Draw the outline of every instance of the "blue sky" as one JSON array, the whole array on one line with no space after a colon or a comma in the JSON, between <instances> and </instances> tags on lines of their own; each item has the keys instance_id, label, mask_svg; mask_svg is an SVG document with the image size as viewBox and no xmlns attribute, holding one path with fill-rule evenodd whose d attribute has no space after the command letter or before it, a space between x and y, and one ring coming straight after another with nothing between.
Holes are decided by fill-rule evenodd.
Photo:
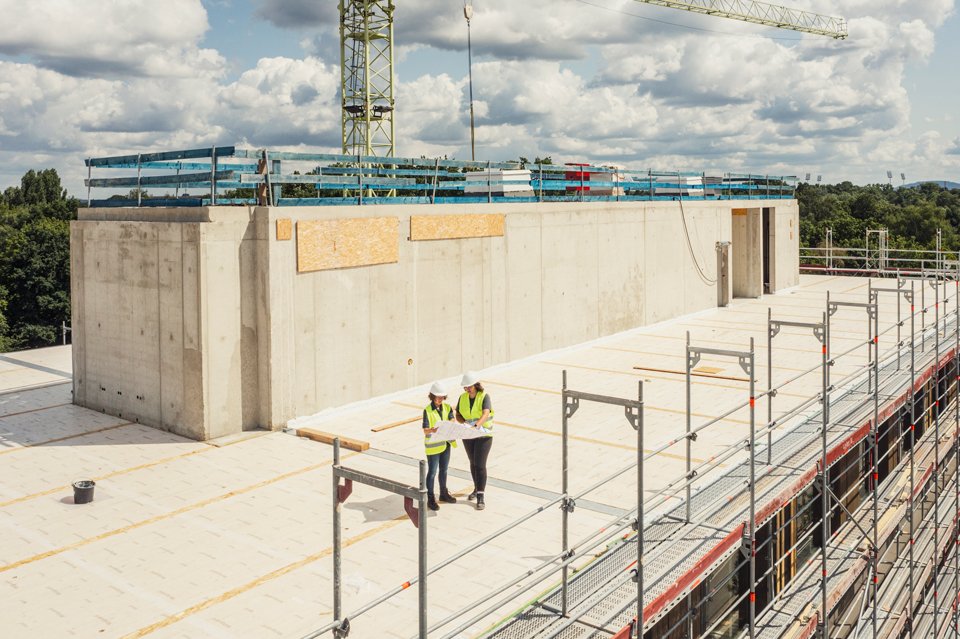
<instances>
[{"instance_id":1,"label":"blue sky","mask_svg":"<svg viewBox=\"0 0 960 639\"><path fill-rule=\"evenodd\" d=\"M934 126L950 139L960 137L960 85L956 82L957 70L957 63L960 59L960 18L954 13L937 32L936 45L933 53L928 61L915 63L908 66L906 86L912 107L910 123L917 132ZM949 176L956 180L959 176L955 167Z\"/></svg>"},{"instance_id":2,"label":"blue sky","mask_svg":"<svg viewBox=\"0 0 960 639\"><path fill-rule=\"evenodd\" d=\"M908 180L960 178L960 93L952 79L960 50L960 20L953 15L954 0L798 0L790 5L848 18L851 38L842 42L680 12L623 0L475 0L474 45L479 157L493 160L546 154L565 161L589 161L663 169L747 171L823 175L826 181L883 182L887 170L906 173ZM337 2L333 0L91 0L82 4L65 0L0 0L0 8L15 26L0 33L0 188L16 182L26 169L54 166L74 193L82 190L84 156L223 144L336 151L339 139ZM468 139L465 34L461 0L397 0L398 153L405 155L467 157Z\"/></svg>"}]
</instances>

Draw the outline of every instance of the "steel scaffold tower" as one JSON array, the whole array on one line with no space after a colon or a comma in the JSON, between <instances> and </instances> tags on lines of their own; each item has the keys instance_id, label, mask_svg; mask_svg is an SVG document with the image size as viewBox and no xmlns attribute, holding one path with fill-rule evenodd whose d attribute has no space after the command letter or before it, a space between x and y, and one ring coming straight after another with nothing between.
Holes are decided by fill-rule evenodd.
<instances>
[{"instance_id":1,"label":"steel scaffold tower","mask_svg":"<svg viewBox=\"0 0 960 639\"><path fill-rule=\"evenodd\" d=\"M342 150L344 154L382 157L395 155L393 25L395 5L393 0L339 0L340 20L342 121Z\"/></svg>"}]
</instances>

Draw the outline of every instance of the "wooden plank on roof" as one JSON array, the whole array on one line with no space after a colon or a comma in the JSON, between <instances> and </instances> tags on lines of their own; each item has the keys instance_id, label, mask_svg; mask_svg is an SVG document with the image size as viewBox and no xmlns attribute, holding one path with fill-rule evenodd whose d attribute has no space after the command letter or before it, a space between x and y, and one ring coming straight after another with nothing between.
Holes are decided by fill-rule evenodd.
<instances>
[{"instance_id":1,"label":"wooden plank on roof","mask_svg":"<svg viewBox=\"0 0 960 639\"><path fill-rule=\"evenodd\" d=\"M370 445L368 442L312 429L308 428L303 428L296 431L297 435L318 442L332 445L335 439L339 437L341 447L358 452L363 452L369 449Z\"/></svg>"},{"instance_id":2,"label":"wooden plank on roof","mask_svg":"<svg viewBox=\"0 0 960 639\"><path fill-rule=\"evenodd\" d=\"M299 273L393 263L399 262L399 217L377 217L373 218L355 218L324 220L301 220L297 222L297 268Z\"/></svg>"}]
</instances>

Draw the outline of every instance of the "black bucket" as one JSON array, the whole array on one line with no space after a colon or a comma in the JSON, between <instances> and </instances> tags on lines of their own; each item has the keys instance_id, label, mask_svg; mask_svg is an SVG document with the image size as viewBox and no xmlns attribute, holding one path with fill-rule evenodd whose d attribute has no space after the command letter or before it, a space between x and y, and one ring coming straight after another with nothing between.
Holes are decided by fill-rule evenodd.
<instances>
[{"instance_id":1,"label":"black bucket","mask_svg":"<svg viewBox=\"0 0 960 639\"><path fill-rule=\"evenodd\" d=\"M81 480L73 483L74 495L74 504L84 504L92 502L94 498L94 494L95 482L91 480Z\"/></svg>"}]
</instances>

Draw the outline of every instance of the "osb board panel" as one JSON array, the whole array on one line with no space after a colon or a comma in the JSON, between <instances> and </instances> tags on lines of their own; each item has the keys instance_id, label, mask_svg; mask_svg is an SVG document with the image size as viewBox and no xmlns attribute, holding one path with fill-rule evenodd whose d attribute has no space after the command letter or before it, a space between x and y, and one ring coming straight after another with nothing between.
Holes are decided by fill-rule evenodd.
<instances>
[{"instance_id":1,"label":"osb board panel","mask_svg":"<svg viewBox=\"0 0 960 639\"><path fill-rule=\"evenodd\" d=\"M742 208L736 208L732 209L732 214L736 216L744 216L748 215L748 209Z\"/></svg>"},{"instance_id":2,"label":"osb board panel","mask_svg":"<svg viewBox=\"0 0 960 639\"><path fill-rule=\"evenodd\" d=\"M302 220L297 222L297 271L303 273L324 270L399 262L399 218L392 217L322 220Z\"/></svg>"},{"instance_id":3,"label":"osb board panel","mask_svg":"<svg viewBox=\"0 0 960 639\"><path fill-rule=\"evenodd\" d=\"M414 241L493 237L500 237L504 236L505 214L475 214L473 215L445 215L411 216L410 223L410 239Z\"/></svg>"},{"instance_id":4,"label":"osb board panel","mask_svg":"<svg viewBox=\"0 0 960 639\"><path fill-rule=\"evenodd\" d=\"M287 218L276 219L276 233L278 241L284 241L292 239L292 219Z\"/></svg>"}]
</instances>

